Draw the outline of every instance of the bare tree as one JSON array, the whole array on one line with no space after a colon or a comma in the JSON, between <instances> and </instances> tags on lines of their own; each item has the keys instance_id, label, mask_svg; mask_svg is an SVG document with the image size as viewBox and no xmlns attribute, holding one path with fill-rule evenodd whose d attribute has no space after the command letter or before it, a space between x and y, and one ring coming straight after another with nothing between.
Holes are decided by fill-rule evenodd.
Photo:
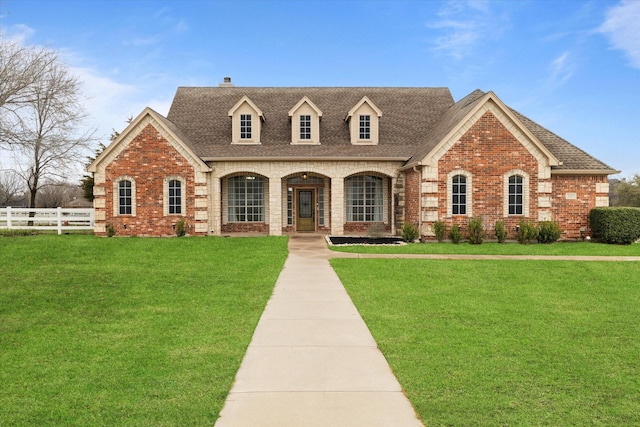
<instances>
[{"instance_id":1,"label":"bare tree","mask_svg":"<svg viewBox=\"0 0 640 427\"><path fill-rule=\"evenodd\" d=\"M53 181L47 180L42 186L38 194L38 199L37 203L39 207L47 208L66 207L74 200L78 197L82 197L82 190L76 185L62 181Z\"/></svg>"},{"instance_id":2,"label":"bare tree","mask_svg":"<svg viewBox=\"0 0 640 427\"><path fill-rule=\"evenodd\" d=\"M12 140L10 136L20 121L21 110L32 103L34 99L33 85L40 81L52 65L59 61L57 54L45 48L31 47L24 47L16 43L0 40L0 148L5 144L9 144Z\"/></svg>"},{"instance_id":3,"label":"bare tree","mask_svg":"<svg viewBox=\"0 0 640 427\"><path fill-rule=\"evenodd\" d=\"M57 58L52 62L48 63L46 69L39 73L36 81L30 83L28 91L30 98L21 103L19 108L12 110L12 130L6 137L18 165L16 171L26 183L29 191L29 207L35 207L37 194L45 179L65 178L65 173L71 171L71 166L80 162L93 140L93 132L78 133L87 115L81 103L80 83L76 77L72 76L61 62Z\"/></svg>"},{"instance_id":4,"label":"bare tree","mask_svg":"<svg viewBox=\"0 0 640 427\"><path fill-rule=\"evenodd\" d=\"M23 182L18 175L11 171L0 174L0 207L11 206L14 202L18 201L24 192Z\"/></svg>"}]
</instances>

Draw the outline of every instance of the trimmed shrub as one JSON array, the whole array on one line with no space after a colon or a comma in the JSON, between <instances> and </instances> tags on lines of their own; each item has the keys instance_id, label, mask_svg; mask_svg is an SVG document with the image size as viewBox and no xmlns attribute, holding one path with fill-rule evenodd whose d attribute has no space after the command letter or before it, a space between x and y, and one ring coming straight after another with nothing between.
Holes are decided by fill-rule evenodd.
<instances>
[{"instance_id":1,"label":"trimmed shrub","mask_svg":"<svg viewBox=\"0 0 640 427\"><path fill-rule=\"evenodd\" d=\"M433 228L436 238L438 242L443 242L445 236L446 228L445 223L442 221L436 221L434 224Z\"/></svg>"},{"instance_id":2,"label":"trimmed shrub","mask_svg":"<svg viewBox=\"0 0 640 427\"><path fill-rule=\"evenodd\" d=\"M559 226L555 221L543 221L538 224L537 231L537 241L540 243L551 243L555 242L560 238L562 231Z\"/></svg>"},{"instance_id":3,"label":"trimmed shrub","mask_svg":"<svg viewBox=\"0 0 640 427\"><path fill-rule=\"evenodd\" d=\"M462 233L460 231L459 225L454 223L451 228L449 235L450 240L455 244L461 243L460 242L462 237Z\"/></svg>"},{"instance_id":4,"label":"trimmed shrub","mask_svg":"<svg viewBox=\"0 0 640 427\"><path fill-rule=\"evenodd\" d=\"M589 214L589 222L594 238L600 241L611 244L630 244L640 239L640 208L624 207L603 207L592 209Z\"/></svg>"},{"instance_id":5,"label":"trimmed shrub","mask_svg":"<svg viewBox=\"0 0 640 427\"><path fill-rule=\"evenodd\" d=\"M503 243L505 242L508 235L508 233L505 227L505 225L504 221L497 221L495 225L495 235L499 243Z\"/></svg>"},{"instance_id":6,"label":"trimmed shrub","mask_svg":"<svg viewBox=\"0 0 640 427\"><path fill-rule=\"evenodd\" d=\"M482 218L472 218L469 223L468 233L469 235L469 242L472 244L482 244L486 236L486 232L484 228Z\"/></svg>"},{"instance_id":7,"label":"trimmed shrub","mask_svg":"<svg viewBox=\"0 0 640 427\"><path fill-rule=\"evenodd\" d=\"M414 242L419 236L419 232L417 227L413 224L409 223L405 223L402 228L402 237L404 241L409 242Z\"/></svg>"},{"instance_id":8,"label":"trimmed shrub","mask_svg":"<svg viewBox=\"0 0 640 427\"><path fill-rule=\"evenodd\" d=\"M533 240L537 238L537 229L532 222L522 219L520 221L517 233L517 239L519 243L524 244L530 244Z\"/></svg>"},{"instance_id":9,"label":"trimmed shrub","mask_svg":"<svg viewBox=\"0 0 640 427\"><path fill-rule=\"evenodd\" d=\"M106 231L107 231L107 236L109 237L113 237L116 233L116 231L114 226L112 223L108 223Z\"/></svg>"},{"instance_id":10,"label":"trimmed shrub","mask_svg":"<svg viewBox=\"0 0 640 427\"><path fill-rule=\"evenodd\" d=\"M186 235L186 227L187 229L186 221L183 219L179 219L175 224L175 230L177 237L182 237Z\"/></svg>"}]
</instances>

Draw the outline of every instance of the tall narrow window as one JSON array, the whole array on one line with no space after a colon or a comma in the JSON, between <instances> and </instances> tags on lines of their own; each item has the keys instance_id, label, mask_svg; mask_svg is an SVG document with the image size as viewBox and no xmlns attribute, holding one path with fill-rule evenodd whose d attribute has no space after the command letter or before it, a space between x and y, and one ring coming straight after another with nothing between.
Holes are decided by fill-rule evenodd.
<instances>
[{"instance_id":1,"label":"tall narrow window","mask_svg":"<svg viewBox=\"0 0 640 427\"><path fill-rule=\"evenodd\" d=\"M311 140L311 115L300 115L300 140Z\"/></svg>"},{"instance_id":2,"label":"tall narrow window","mask_svg":"<svg viewBox=\"0 0 640 427\"><path fill-rule=\"evenodd\" d=\"M347 193L347 221L354 222L379 222L383 221L383 178L375 176L366 176L362 175L348 178L346 187Z\"/></svg>"},{"instance_id":3,"label":"tall narrow window","mask_svg":"<svg viewBox=\"0 0 640 427\"><path fill-rule=\"evenodd\" d=\"M182 214L182 194L181 181L177 180L170 180L168 184L168 200L169 214Z\"/></svg>"},{"instance_id":4,"label":"tall narrow window","mask_svg":"<svg viewBox=\"0 0 640 427\"><path fill-rule=\"evenodd\" d=\"M508 211L509 215L523 215L523 177L518 175L513 175L509 177L508 190Z\"/></svg>"},{"instance_id":5,"label":"tall narrow window","mask_svg":"<svg viewBox=\"0 0 640 427\"><path fill-rule=\"evenodd\" d=\"M240 114L240 139L252 139L252 114Z\"/></svg>"},{"instance_id":6,"label":"tall narrow window","mask_svg":"<svg viewBox=\"0 0 640 427\"><path fill-rule=\"evenodd\" d=\"M131 181L127 180L123 180L118 183L119 205L119 215L132 215L132 185Z\"/></svg>"},{"instance_id":7,"label":"tall narrow window","mask_svg":"<svg viewBox=\"0 0 640 427\"><path fill-rule=\"evenodd\" d=\"M466 215L467 211L467 186L466 177L463 175L455 175L452 179L452 215Z\"/></svg>"},{"instance_id":8,"label":"tall narrow window","mask_svg":"<svg viewBox=\"0 0 640 427\"><path fill-rule=\"evenodd\" d=\"M359 115L359 140L367 140L371 139L371 115Z\"/></svg>"},{"instance_id":9,"label":"tall narrow window","mask_svg":"<svg viewBox=\"0 0 640 427\"><path fill-rule=\"evenodd\" d=\"M229 178L228 183L228 208L227 213L229 222L264 222L264 179L253 176L237 176Z\"/></svg>"}]
</instances>

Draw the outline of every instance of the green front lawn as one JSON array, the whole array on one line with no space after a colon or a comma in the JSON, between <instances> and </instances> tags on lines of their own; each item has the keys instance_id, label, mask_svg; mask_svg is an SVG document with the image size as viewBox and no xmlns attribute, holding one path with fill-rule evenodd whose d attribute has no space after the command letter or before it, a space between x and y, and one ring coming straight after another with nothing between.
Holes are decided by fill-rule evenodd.
<instances>
[{"instance_id":1,"label":"green front lawn","mask_svg":"<svg viewBox=\"0 0 640 427\"><path fill-rule=\"evenodd\" d=\"M35 236L31 237L0 237L0 257L2 264L0 285L0 425L98 425L113 426L212 425L217 418L262 311L269 297L287 254L287 238L182 238L178 239L98 238L91 236Z\"/></svg>"},{"instance_id":2,"label":"green front lawn","mask_svg":"<svg viewBox=\"0 0 640 427\"><path fill-rule=\"evenodd\" d=\"M417 411L427 426L568 425L594 425L607 426L640 425L640 263L546 261L487 261L372 259L332 259L333 265Z\"/></svg>"},{"instance_id":3,"label":"green front lawn","mask_svg":"<svg viewBox=\"0 0 640 427\"><path fill-rule=\"evenodd\" d=\"M478 245L473 245L466 243L455 244L448 242L441 243L413 243L405 245L379 245L329 246L332 250L340 252L384 254L452 254L495 255L530 255L579 256L640 256L640 244L622 245L613 245L591 242L558 242L550 244L535 244L524 245L513 242L502 244L488 242Z\"/></svg>"}]
</instances>

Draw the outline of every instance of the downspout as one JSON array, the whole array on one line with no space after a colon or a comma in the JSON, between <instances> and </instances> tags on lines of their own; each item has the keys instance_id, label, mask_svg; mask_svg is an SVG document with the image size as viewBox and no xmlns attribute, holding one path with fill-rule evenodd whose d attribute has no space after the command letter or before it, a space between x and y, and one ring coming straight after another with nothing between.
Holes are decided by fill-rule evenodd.
<instances>
[{"instance_id":1,"label":"downspout","mask_svg":"<svg viewBox=\"0 0 640 427\"><path fill-rule=\"evenodd\" d=\"M420 239L421 242L422 240L422 195L421 188L422 184L421 171L418 171L418 170L417 166L413 166L412 168L414 172L419 173L419 177L418 192L419 195L418 200L418 228ZM405 201L405 205L406 207L406 203Z\"/></svg>"}]
</instances>

